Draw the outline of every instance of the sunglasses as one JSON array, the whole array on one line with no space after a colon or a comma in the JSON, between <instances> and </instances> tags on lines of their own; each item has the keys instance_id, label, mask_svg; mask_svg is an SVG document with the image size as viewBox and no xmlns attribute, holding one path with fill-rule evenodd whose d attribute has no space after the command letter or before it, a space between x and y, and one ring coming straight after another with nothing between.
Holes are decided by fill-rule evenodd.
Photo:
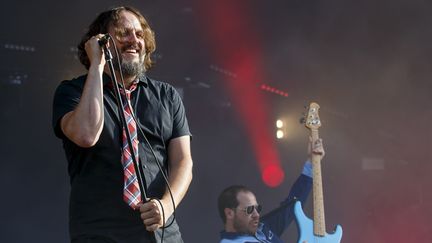
<instances>
[{"instance_id":1,"label":"sunglasses","mask_svg":"<svg viewBox=\"0 0 432 243\"><path fill-rule=\"evenodd\" d=\"M258 212L256 213L260 213L262 210L262 206L260 205L252 205L245 208L241 210L247 213L245 214L251 215L253 213L254 209Z\"/></svg>"}]
</instances>

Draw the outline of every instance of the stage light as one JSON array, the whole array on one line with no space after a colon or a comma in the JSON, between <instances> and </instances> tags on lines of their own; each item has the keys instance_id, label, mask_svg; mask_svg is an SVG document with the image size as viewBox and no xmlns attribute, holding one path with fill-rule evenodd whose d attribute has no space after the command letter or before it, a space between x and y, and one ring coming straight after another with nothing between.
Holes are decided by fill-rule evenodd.
<instances>
[{"instance_id":1,"label":"stage light","mask_svg":"<svg viewBox=\"0 0 432 243\"><path fill-rule=\"evenodd\" d=\"M266 84L262 84L258 87L260 87L260 89L270 93L273 93L280 96L287 97L288 97L288 92L280 90L274 87L270 86Z\"/></svg>"},{"instance_id":2,"label":"stage light","mask_svg":"<svg viewBox=\"0 0 432 243\"><path fill-rule=\"evenodd\" d=\"M284 122L282 120L278 119L276 122L276 127L278 128L282 128L284 126Z\"/></svg>"},{"instance_id":3,"label":"stage light","mask_svg":"<svg viewBox=\"0 0 432 243\"><path fill-rule=\"evenodd\" d=\"M272 187L276 187L280 185L283 182L285 174L281 167L274 164L271 164L269 165L263 169L262 174L262 179L267 186Z\"/></svg>"},{"instance_id":4,"label":"stage light","mask_svg":"<svg viewBox=\"0 0 432 243\"><path fill-rule=\"evenodd\" d=\"M7 85L13 85L11 86L21 85L28 80L28 75L24 73L16 72L15 72L8 75L6 79L6 77L1 80L1 83L3 83Z\"/></svg>"},{"instance_id":5,"label":"stage light","mask_svg":"<svg viewBox=\"0 0 432 243\"><path fill-rule=\"evenodd\" d=\"M277 130L276 135L277 138L280 139L284 138L284 134L285 135L283 131L281 130Z\"/></svg>"},{"instance_id":6,"label":"stage light","mask_svg":"<svg viewBox=\"0 0 432 243\"><path fill-rule=\"evenodd\" d=\"M210 69L214 71L218 72L230 77L237 78L237 74L231 71L212 64L212 65L209 66Z\"/></svg>"},{"instance_id":7,"label":"stage light","mask_svg":"<svg viewBox=\"0 0 432 243\"><path fill-rule=\"evenodd\" d=\"M33 52L37 51L35 50L37 49L33 46L29 46L17 44L9 44L7 43L3 45L4 48L9 50L16 51Z\"/></svg>"}]
</instances>

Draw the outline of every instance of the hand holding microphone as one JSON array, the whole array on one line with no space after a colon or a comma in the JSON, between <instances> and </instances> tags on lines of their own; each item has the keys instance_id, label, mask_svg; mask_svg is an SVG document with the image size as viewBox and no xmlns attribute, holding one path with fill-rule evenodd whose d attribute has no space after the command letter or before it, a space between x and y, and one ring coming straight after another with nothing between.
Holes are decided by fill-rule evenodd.
<instances>
[{"instance_id":1,"label":"hand holding microphone","mask_svg":"<svg viewBox=\"0 0 432 243\"><path fill-rule=\"evenodd\" d=\"M107 61L112 60L113 57L110 51L107 46L107 45L109 42L110 38L111 38L109 34L107 33L100 37L98 41L99 44L102 48L104 52L105 56L105 60Z\"/></svg>"},{"instance_id":2,"label":"hand holding microphone","mask_svg":"<svg viewBox=\"0 0 432 243\"><path fill-rule=\"evenodd\" d=\"M89 38L85 44L85 48L87 55L88 58L90 62L90 65L94 65L103 66L105 65L105 59L103 49L105 45L105 48L108 42L109 38L109 34L98 34L94 36L93 35L90 39Z\"/></svg>"},{"instance_id":3,"label":"hand holding microphone","mask_svg":"<svg viewBox=\"0 0 432 243\"><path fill-rule=\"evenodd\" d=\"M98 42L100 46L106 46L108 43L110 39L111 38L109 34L104 34L103 36L99 38Z\"/></svg>"}]
</instances>

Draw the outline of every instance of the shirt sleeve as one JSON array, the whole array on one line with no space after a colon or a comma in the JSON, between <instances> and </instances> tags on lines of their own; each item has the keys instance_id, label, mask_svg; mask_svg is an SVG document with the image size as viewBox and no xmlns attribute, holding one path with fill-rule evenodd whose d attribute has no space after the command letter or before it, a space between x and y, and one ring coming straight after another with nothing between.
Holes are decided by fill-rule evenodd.
<instances>
[{"instance_id":1,"label":"shirt sleeve","mask_svg":"<svg viewBox=\"0 0 432 243\"><path fill-rule=\"evenodd\" d=\"M172 109L173 123L172 138L175 138L187 135L191 136L184 106L180 96L178 92L172 86Z\"/></svg>"},{"instance_id":2,"label":"shirt sleeve","mask_svg":"<svg viewBox=\"0 0 432 243\"><path fill-rule=\"evenodd\" d=\"M60 138L65 138L61 128L60 123L61 120L64 115L71 111L73 111L78 104L80 100L82 89L72 84L72 81L63 81L57 88L55 92L53 101L52 124L55 135Z\"/></svg>"},{"instance_id":3,"label":"shirt sleeve","mask_svg":"<svg viewBox=\"0 0 432 243\"><path fill-rule=\"evenodd\" d=\"M313 168L312 164L309 160L305 162L303 169L302 174L307 176L311 178L313 177Z\"/></svg>"},{"instance_id":4,"label":"shirt sleeve","mask_svg":"<svg viewBox=\"0 0 432 243\"><path fill-rule=\"evenodd\" d=\"M278 208L263 216L262 219L266 226L271 229L274 233L280 237L284 231L294 219L293 207L294 201L298 200L304 205L310 192L312 188L312 178L306 175L301 174L295 182L291 188L289 195L281 204Z\"/></svg>"}]
</instances>

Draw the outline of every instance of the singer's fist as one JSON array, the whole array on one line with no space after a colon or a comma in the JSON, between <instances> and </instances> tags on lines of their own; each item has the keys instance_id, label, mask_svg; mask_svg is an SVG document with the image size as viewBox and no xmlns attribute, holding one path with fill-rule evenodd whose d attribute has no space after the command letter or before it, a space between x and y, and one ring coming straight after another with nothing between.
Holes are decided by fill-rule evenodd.
<instances>
[{"instance_id":1,"label":"singer's fist","mask_svg":"<svg viewBox=\"0 0 432 243\"><path fill-rule=\"evenodd\" d=\"M90 66L95 65L99 65L103 67L105 64L105 60L103 52L101 47L99 44L99 39L103 37L105 35L101 34L99 34L92 37L85 43L85 47L86 53L90 63Z\"/></svg>"}]
</instances>

